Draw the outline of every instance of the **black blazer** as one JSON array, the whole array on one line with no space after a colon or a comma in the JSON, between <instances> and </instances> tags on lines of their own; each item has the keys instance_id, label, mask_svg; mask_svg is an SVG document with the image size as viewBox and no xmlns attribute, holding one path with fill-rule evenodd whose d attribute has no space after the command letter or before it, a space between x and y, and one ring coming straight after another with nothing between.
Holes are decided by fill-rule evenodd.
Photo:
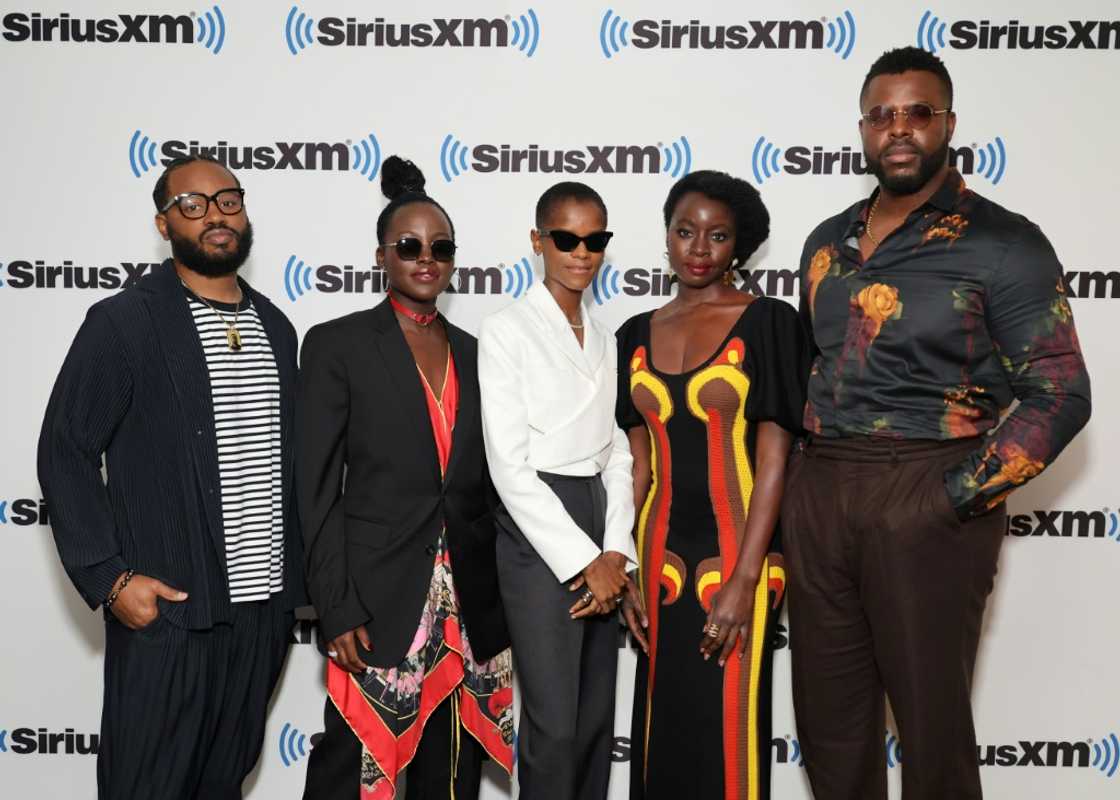
<instances>
[{"instance_id":1,"label":"black blazer","mask_svg":"<svg viewBox=\"0 0 1120 800\"><path fill-rule=\"evenodd\" d=\"M460 396L447 472L442 479L423 388L417 367L388 299L375 307L313 327L304 338L297 415L297 491L304 532L307 588L320 619L321 643L364 624L374 647L366 662L378 667L394 667L404 658L418 626L431 579L438 537L444 524L461 612L474 655L481 663L505 649L510 644L496 578L494 500L483 448L475 339L443 318L459 380Z\"/></svg>"},{"instance_id":2,"label":"black blazer","mask_svg":"<svg viewBox=\"0 0 1120 800\"><path fill-rule=\"evenodd\" d=\"M54 537L64 568L86 602L94 608L107 597L117 576L128 567L189 593L189 599L179 604L158 600L162 615L181 628L205 629L230 619L218 459L210 381L201 342L181 283L169 259L135 285L92 306L74 340L52 391L39 441L38 466L40 484L49 507ZM285 568L282 601L289 610L306 602L302 576L302 544L293 500L293 441L297 335L286 317L269 300L241 281L241 288L253 301L274 353L280 381L283 509L285 524ZM103 482L100 469L103 456L109 481Z\"/></svg>"}]
</instances>

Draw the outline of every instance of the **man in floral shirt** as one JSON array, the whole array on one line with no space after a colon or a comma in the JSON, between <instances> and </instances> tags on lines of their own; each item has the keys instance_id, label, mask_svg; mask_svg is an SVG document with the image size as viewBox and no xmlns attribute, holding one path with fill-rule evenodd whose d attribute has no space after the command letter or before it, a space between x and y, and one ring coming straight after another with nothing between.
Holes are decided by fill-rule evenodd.
<instances>
[{"instance_id":1,"label":"man in floral shirt","mask_svg":"<svg viewBox=\"0 0 1120 800\"><path fill-rule=\"evenodd\" d=\"M891 702L904 751L903 792L907 800L969 800L982 797L969 693L984 607L992 587L1006 524L1005 497L1049 465L1090 418L1090 391L1059 263L1049 242L1034 223L974 193L948 161L955 121L951 78L939 58L917 48L903 48L885 53L871 68L862 88L860 130L868 166L879 180L877 191L816 228L806 242L801 262L801 314L816 344L804 422L810 434L790 464L782 519L789 563L795 709L808 774L817 799L885 800L884 693ZM1017 399L1020 403L1000 425L1000 415Z\"/></svg>"}]
</instances>

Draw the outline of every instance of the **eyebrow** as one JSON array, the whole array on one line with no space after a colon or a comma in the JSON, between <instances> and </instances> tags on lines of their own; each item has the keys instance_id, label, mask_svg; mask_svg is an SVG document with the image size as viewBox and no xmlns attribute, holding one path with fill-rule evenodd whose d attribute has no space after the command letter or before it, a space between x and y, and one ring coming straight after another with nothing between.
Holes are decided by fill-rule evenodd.
<instances>
[{"instance_id":1,"label":"eyebrow","mask_svg":"<svg viewBox=\"0 0 1120 800\"><path fill-rule=\"evenodd\" d=\"M687 217L678 220L677 225L688 224L698 227L704 227L699 223ZM719 222L707 227L717 227L730 228L734 227L732 223Z\"/></svg>"}]
</instances>

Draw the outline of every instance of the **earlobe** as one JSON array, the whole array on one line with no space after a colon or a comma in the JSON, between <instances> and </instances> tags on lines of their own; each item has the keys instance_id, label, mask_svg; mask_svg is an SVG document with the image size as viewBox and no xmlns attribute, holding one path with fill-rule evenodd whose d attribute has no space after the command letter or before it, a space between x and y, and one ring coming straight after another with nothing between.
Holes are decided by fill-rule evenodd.
<instances>
[{"instance_id":1,"label":"earlobe","mask_svg":"<svg viewBox=\"0 0 1120 800\"><path fill-rule=\"evenodd\" d=\"M530 229L530 239L533 252L537 255L542 255L542 249L541 238L538 229Z\"/></svg>"},{"instance_id":2,"label":"earlobe","mask_svg":"<svg viewBox=\"0 0 1120 800\"><path fill-rule=\"evenodd\" d=\"M383 268L384 266L384 248L380 246L375 249L375 262L378 267Z\"/></svg>"},{"instance_id":3,"label":"earlobe","mask_svg":"<svg viewBox=\"0 0 1120 800\"><path fill-rule=\"evenodd\" d=\"M154 219L156 227L161 236L165 241L169 239L167 231L167 226L166 219L163 214L157 214Z\"/></svg>"}]
</instances>

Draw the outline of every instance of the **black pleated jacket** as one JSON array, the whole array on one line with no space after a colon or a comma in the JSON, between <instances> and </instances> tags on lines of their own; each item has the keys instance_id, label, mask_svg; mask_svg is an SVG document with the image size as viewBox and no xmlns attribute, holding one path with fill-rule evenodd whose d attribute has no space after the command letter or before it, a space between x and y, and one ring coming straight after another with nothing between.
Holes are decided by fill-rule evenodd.
<instances>
[{"instance_id":1,"label":"black pleated jacket","mask_svg":"<svg viewBox=\"0 0 1120 800\"><path fill-rule=\"evenodd\" d=\"M205 629L230 618L219 469L211 388L202 345L181 283L170 258L131 288L92 305L71 346L51 394L39 440L38 457L39 480L50 511L54 537L63 566L91 609L106 599L117 576L128 567L189 593L189 599L178 604L159 600L161 613L180 628ZM285 564L284 589L278 600L290 609L307 602L301 573L302 545L294 504L293 441L297 340L292 324L270 301L241 280L242 289L254 303L273 350L279 373L280 391ZM108 482L100 471L103 458Z\"/></svg>"}]
</instances>

